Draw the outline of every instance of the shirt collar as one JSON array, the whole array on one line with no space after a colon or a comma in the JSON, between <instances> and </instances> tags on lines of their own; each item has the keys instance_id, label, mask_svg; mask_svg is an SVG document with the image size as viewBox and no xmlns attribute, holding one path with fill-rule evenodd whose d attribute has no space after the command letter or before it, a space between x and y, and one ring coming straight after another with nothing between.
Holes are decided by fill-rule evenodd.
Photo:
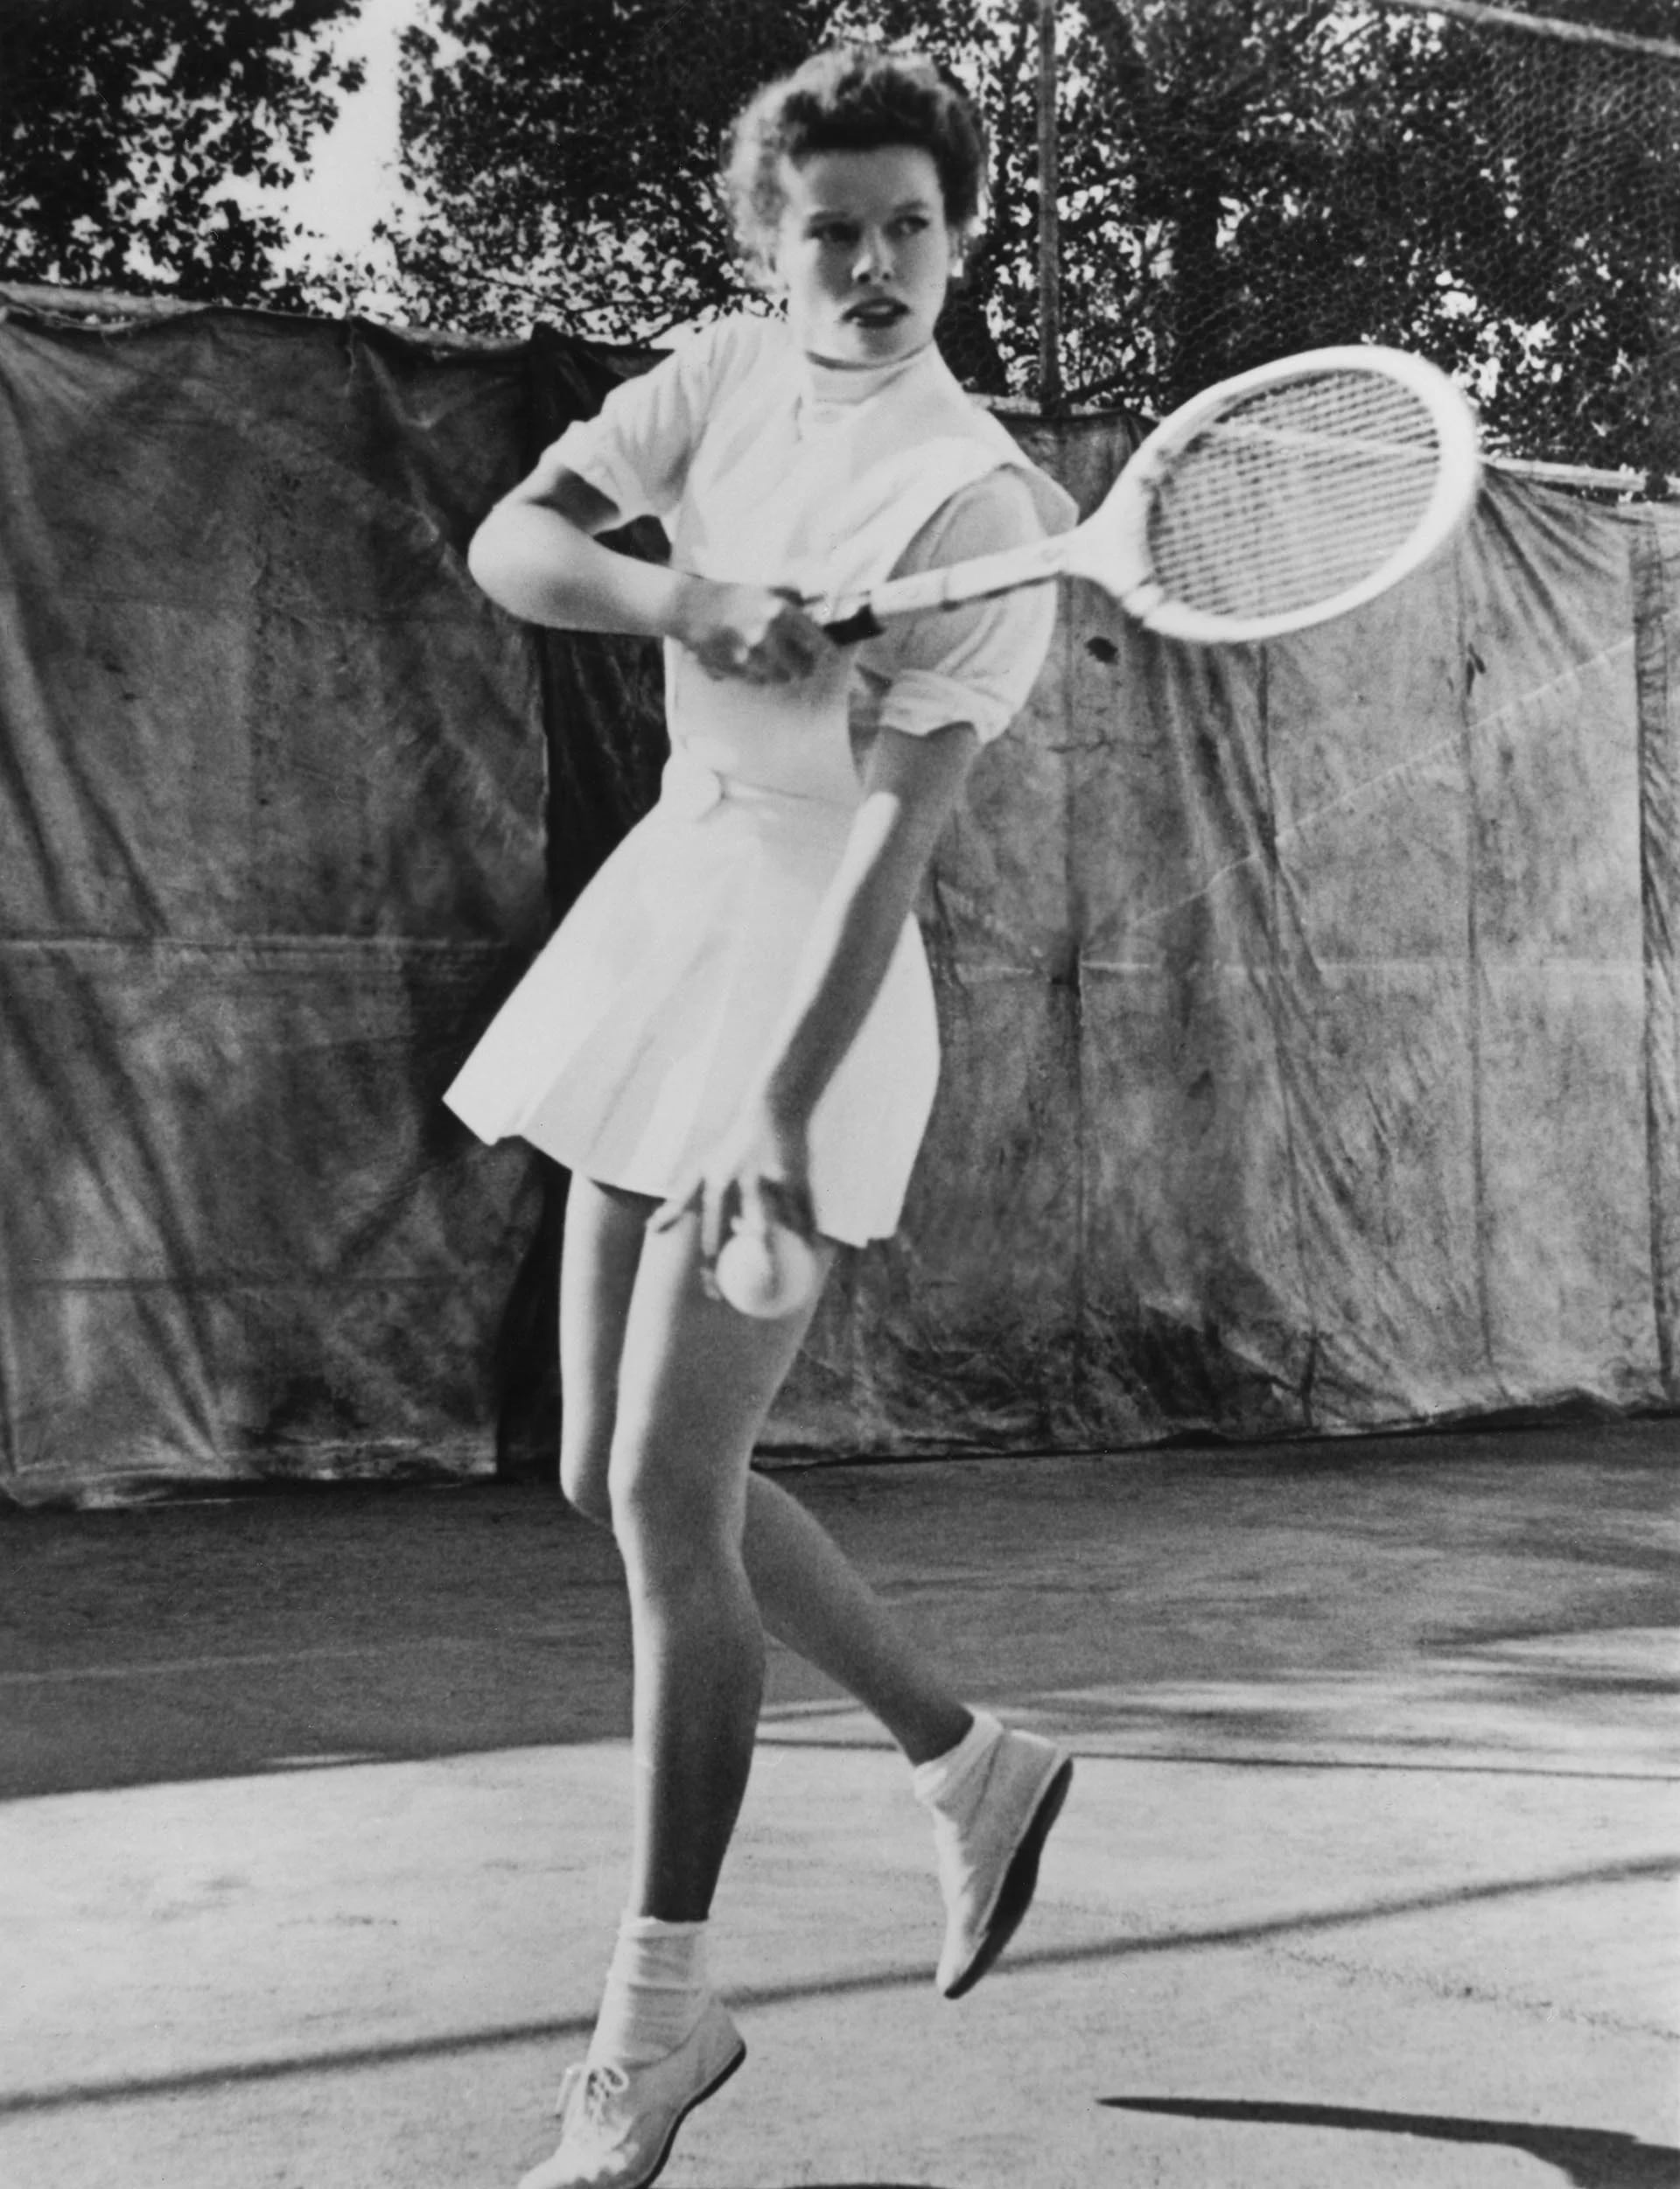
<instances>
[{"instance_id":1,"label":"shirt collar","mask_svg":"<svg viewBox=\"0 0 1680 2189\"><path fill-rule=\"evenodd\" d=\"M802 353L796 353L802 421L815 425L835 422L888 388L907 386L925 377L937 364L940 353L932 339L912 355L875 367L855 368L831 366Z\"/></svg>"}]
</instances>

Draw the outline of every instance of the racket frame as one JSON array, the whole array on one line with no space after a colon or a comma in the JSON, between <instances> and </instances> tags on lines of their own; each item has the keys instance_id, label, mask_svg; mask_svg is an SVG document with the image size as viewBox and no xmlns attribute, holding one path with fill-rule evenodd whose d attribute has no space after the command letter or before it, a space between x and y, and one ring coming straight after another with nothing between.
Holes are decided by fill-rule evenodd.
<instances>
[{"instance_id":1,"label":"racket frame","mask_svg":"<svg viewBox=\"0 0 1680 2189\"><path fill-rule=\"evenodd\" d=\"M1474 503L1481 472L1475 415L1465 396L1438 367L1410 353L1370 344L1327 347L1272 361L1218 383L1170 413L1139 444L1093 516L1068 532L974 560L886 581L865 592L806 603L836 643L850 643L879 634L888 619L948 608L1066 577L1085 578L1110 594L1129 617L1164 636L1208 645L1258 642L1340 616L1378 596L1431 558L1456 531ZM1267 388L1347 369L1398 382L1417 395L1432 418L1438 437L1435 479L1424 513L1393 553L1358 581L1326 598L1270 614L1241 617L1193 608L1166 593L1152 567L1148 546L1150 518L1177 452L1229 407Z\"/></svg>"},{"instance_id":2,"label":"racket frame","mask_svg":"<svg viewBox=\"0 0 1680 2189\"><path fill-rule=\"evenodd\" d=\"M1083 576L1111 591L1126 613L1159 634L1198 644L1253 643L1340 617L1379 596L1427 562L1457 531L1475 501L1482 475L1476 420L1468 401L1443 371L1421 357L1374 345L1334 346L1269 362L1217 384L1177 409L1147 435L1124 468L1101 509L1068 541L1081 542L1067 564L1068 574ZM1435 476L1424 510L1396 548L1362 577L1330 596L1284 611L1245 617L1194 608L1169 596L1153 573L1147 546L1151 515L1178 453L1227 411L1261 391L1334 371L1353 371L1399 383L1418 398L1436 431ZM1125 591L1118 591L1096 565L1107 543L1086 538L1099 528L1110 535Z\"/></svg>"}]
</instances>

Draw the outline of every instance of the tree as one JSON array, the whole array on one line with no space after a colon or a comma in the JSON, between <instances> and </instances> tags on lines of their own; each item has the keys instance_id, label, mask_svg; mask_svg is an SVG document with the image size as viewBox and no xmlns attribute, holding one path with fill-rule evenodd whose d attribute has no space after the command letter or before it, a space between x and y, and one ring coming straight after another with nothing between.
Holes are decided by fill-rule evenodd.
<instances>
[{"instance_id":1,"label":"tree","mask_svg":"<svg viewBox=\"0 0 1680 2189\"><path fill-rule=\"evenodd\" d=\"M1350 0L1063 0L1059 87L1064 378L1073 401L1119 401L1157 412L1228 370L1320 343L1377 339L1433 355L1480 394L1494 437L1523 451L1595 462L1680 463L1680 68ZM430 210L403 246L413 294L455 323L510 329L540 315L598 339L633 342L751 299L732 258L710 184L725 123L752 88L828 38L852 33L914 44L948 65L977 98L995 139L992 215L963 300L941 337L972 386L1027 392L1034 377L1040 320L1034 0L737 0L725 10L663 0L436 0L453 57L425 33L410 39L406 136L414 180ZM1653 35L1671 0L1606 0L1620 26Z\"/></svg>"},{"instance_id":2,"label":"tree","mask_svg":"<svg viewBox=\"0 0 1680 2189\"><path fill-rule=\"evenodd\" d=\"M1494 443L1529 454L1680 471L1680 65L1361 0L1059 0L1062 376L1070 399L1158 411L1242 365L1326 342L1380 339L1434 357L1478 394ZM417 208L394 235L402 311L463 330L516 335L538 320L607 342L648 343L685 321L761 304L735 262L714 181L726 125L753 88L834 38L864 35L928 52L971 91L994 139L991 218L939 336L962 378L983 393L1032 392L1040 336L1036 0L430 0L404 42L404 157ZM319 34L359 0L0 0L0 275L298 307L319 299L280 260L284 228L228 184L281 185L358 69L332 62ZM1655 38L1680 33L1680 0L1534 0L1534 10Z\"/></svg>"},{"instance_id":3,"label":"tree","mask_svg":"<svg viewBox=\"0 0 1680 2189\"><path fill-rule=\"evenodd\" d=\"M752 294L737 266L715 185L727 126L752 90L828 41L851 32L935 35L970 10L946 0L869 8L847 0L733 0L727 9L655 0L434 0L435 31L418 27L407 34L403 115L404 155L428 211L401 241L408 280L454 324L502 329L538 310L602 340L641 340L685 319L736 306Z\"/></svg>"},{"instance_id":4,"label":"tree","mask_svg":"<svg viewBox=\"0 0 1680 2189\"><path fill-rule=\"evenodd\" d=\"M0 278L177 296L186 299L301 308L306 299L279 259L290 234L282 219L242 195L242 183L278 190L292 179L312 138L336 113L336 94L359 87L360 64L335 62L319 34L336 20L354 14L357 0L0 0Z\"/></svg>"},{"instance_id":5,"label":"tree","mask_svg":"<svg viewBox=\"0 0 1680 2189\"><path fill-rule=\"evenodd\" d=\"M1068 53L1063 127L1077 148L1082 186L1063 213L1071 379L1085 395L1118 394L1157 410L1245 364L1330 342L1376 339L1424 353L1476 391L1494 440L1522 451L1590 462L1673 465L1680 415L1680 67L1597 47L1329 0L1077 0L1081 30Z\"/></svg>"}]
</instances>

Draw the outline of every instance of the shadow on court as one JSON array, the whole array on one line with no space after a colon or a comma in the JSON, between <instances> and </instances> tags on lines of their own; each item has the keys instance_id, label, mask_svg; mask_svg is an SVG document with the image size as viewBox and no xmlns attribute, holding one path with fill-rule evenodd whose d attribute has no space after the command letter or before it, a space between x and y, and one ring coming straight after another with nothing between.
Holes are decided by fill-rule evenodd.
<instances>
[{"instance_id":1,"label":"shadow on court","mask_svg":"<svg viewBox=\"0 0 1680 2189\"><path fill-rule=\"evenodd\" d=\"M1153 1752L1171 1734L1194 1753L1310 1744L1342 1684L1436 1670L1469 1650L1516 1709L1536 1695L1600 1710L1645 1685L1671 1691L1675 1663L1594 1647L1593 1637L1666 1629L1677 1610L1671 1552L1676 1425L1645 1422L1516 1437L1471 1436L1025 1461L991 1458L782 1472L971 1695L1001 1703L1055 1696L1080 1735L1133 1734ZM1 1514L0 1797L616 1737L628 1725L628 1633L617 1552L550 1488L472 1484L439 1491L341 1487L109 1512ZM772 1703L833 1699L825 1683L780 1656L772 1665ZM1403 1764L1418 1744L1389 1742L1387 1760Z\"/></svg>"},{"instance_id":2,"label":"shadow on court","mask_svg":"<svg viewBox=\"0 0 1680 2189\"><path fill-rule=\"evenodd\" d=\"M748 2039L746 2069L683 2128L671 2189L1070 2189L1139 2180L1166 2189L1342 2189L1359 2180L1499 2189L1525 2164L1581 2189L1648 2189L1676 2181L1675 1920L1676 1424L1648 1421L1567 1430L1161 1454L841 1467L783 1474L972 1696L1069 1740L1080 1760L1030 1922L998 1971L956 2008L932 1990L940 1923L924 1819L878 1728L788 1656L774 1652L759 1757L716 1914L713 1967ZM359 1488L0 1521L0 1923L11 1982L0 1990L0 2181L25 2189L503 2189L552 2146L554 2082L585 2042L621 1891L630 1790L628 1645L617 1553L548 1490L488 1485L427 1492Z\"/></svg>"},{"instance_id":3,"label":"shadow on court","mask_svg":"<svg viewBox=\"0 0 1680 2189\"><path fill-rule=\"evenodd\" d=\"M1082 1966L1259 1945L1502 1899L1544 1896L1646 1880L1665 1884L1675 1873L1676 1857L1658 1857L1547 1876L1492 1880L1477 1887L1370 1899L1337 1908L1284 1913L1258 1923L1088 1939L1058 1950L1017 1944L1009 1959L1012 1973L1070 1971ZM0 2093L0 2117L186 2095L208 2090L333 2075L537 2043L575 2053L586 2045L592 2022L586 2016L452 2029L408 2042L317 2051L128 2079L99 2079ZM928 1977L920 1963L793 1984L741 1983L731 1986L731 2004L739 2013L922 1990ZM1237 2119L1401 2131L1399 2116L1339 2114L1336 2109L1127 2097L1100 2100L1111 2108L1211 2119ZM1510 2141L1490 2130L1473 2135L1477 2123L1451 2123L1403 2132L1438 2134L1458 2141Z\"/></svg>"},{"instance_id":4,"label":"shadow on court","mask_svg":"<svg viewBox=\"0 0 1680 2189\"><path fill-rule=\"evenodd\" d=\"M1198 2120L1339 2130L1361 2134L1397 2135L1455 2144L1502 2145L1523 2152L1554 2168L1572 2189L1676 2189L1680 2183L1680 2148L1647 2144L1634 2137L1606 2131L1509 2122L1472 2120L1365 2111L1344 2107L1128 2096L1104 2098L1100 2102L1112 2109Z\"/></svg>"}]
</instances>

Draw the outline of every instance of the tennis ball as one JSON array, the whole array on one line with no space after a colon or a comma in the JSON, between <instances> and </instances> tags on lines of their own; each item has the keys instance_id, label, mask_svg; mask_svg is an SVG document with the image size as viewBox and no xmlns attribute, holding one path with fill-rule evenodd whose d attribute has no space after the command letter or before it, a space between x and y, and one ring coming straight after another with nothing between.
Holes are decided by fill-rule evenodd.
<instances>
[{"instance_id":1,"label":"tennis ball","mask_svg":"<svg viewBox=\"0 0 1680 2189\"><path fill-rule=\"evenodd\" d=\"M760 1319L774 1319L792 1313L806 1303L816 1286L818 1268L813 1250L798 1234L778 1225L767 1229L737 1229L721 1249L716 1266L716 1283L724 1299L740 1314Z\"/></svg>"}]
</instances>

